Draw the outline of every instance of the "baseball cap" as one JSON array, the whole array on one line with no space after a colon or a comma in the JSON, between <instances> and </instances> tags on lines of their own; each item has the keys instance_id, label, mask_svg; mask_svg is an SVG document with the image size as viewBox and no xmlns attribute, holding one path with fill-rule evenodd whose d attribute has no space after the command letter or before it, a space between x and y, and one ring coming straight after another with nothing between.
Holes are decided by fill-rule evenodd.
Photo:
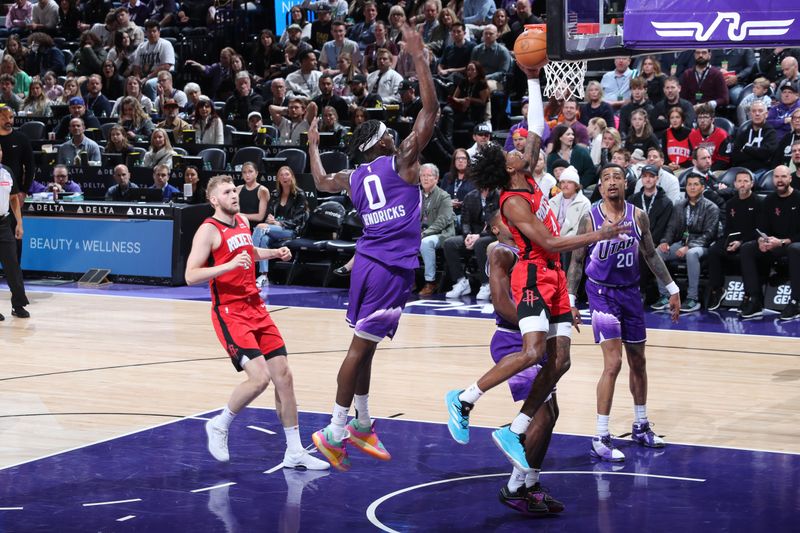
<instances>
[{"instance_id":1,"label":"baseball cap","mask_svg":"<svg viewBox=\"0 0 800 533\"><path fill-rule=\"evenodd\" d=\"M290 24L292 25L288 26L287 30L293 30L302 31L302 28L297 24Z\"/></svg>"},{"instance_id":2,"label":"baseball cap","mask_svg":"<svg viewBox=\"0 0 800 533\"><path fill-rule=\"evenodd\" d=\"M512 137L512 138L516 138L517 136L525 138L529 137L528 136L528 130L525 128L518 128L513 132Z\"/></svg>"},{"instance_id":3,"label":"baseball cap","mask_svg":"<svg viewBox=\"0 0 800 533\"><path fill-rule=\"evenodd\" d=\"M179 107L178 103L177 102L174 98L168 98L163 101L162 106L162 107L166 108L167 107Z\"/></svg>"},{"instance_id":4,"label":"baseball cap","mask_svg":"<svg viewBox=\"0 0 800 533\"><path fill-rule=\"evenodd\" d=\"M412 89L414 86L412 82L408 80L402 80L399 86L399 90L401 91L405 90Z\"/></svg>"},{"instance_id":5,"label":"baseball cap","mask_svg":"<svg viewBox=\"0 0 800 533\"><path fill-rule=\"evenodd\" d=\"M483 123L476 125L473 130L473 134L484 135L490 135L492 132L491 126L487 124Z\"/></svg>"},{"instance_id":6,"label":"baseball cap","mask_svg":"<svg viewBox=\"0 0 800 533\"><path fill-rule=\"evenodd\" d=\"M642 174L647 173L649 173L655 176L659 176L659 169L656 165L648 164L643 167L641 172Z\"/></svg>"},{"instance_id":7,"label":"baseball cap","mask_svg":"<svg viewBox=\"0 0 800 533\"><path fill-rule=\"evenodd\" d=\"M326 2L321 2L317 4L316 9L317 12L330 12L332 11L332 7Z\"/></svg>"},{"instance_id":8,"label":"baseball cap","mask_svg":"<svg viewBox=\"0 0 800 533\"><path fill-rule=\"evenodd\" d=\"M83 98L78 96L75 96L70 99L68 103L70 105L80 105L85 106L85 102Z\"/></svg>"},{"instance_id":9,"label":"baseball cap","mask_svg":"<svg viewBox=\"0 0 800 533\"><path fill-rule=\"evenodd\" d=\"M781 82L781 83L779 87L780 91L786 90L790 90L796 93L800 92L796 83L790 80L786 79Z\"/></svg>"},{"instance_id":10,"label":"baseball cap","mask_svg":"<svg viewBox=\"0 0 800 533\"><path fill-rule=\"evenodd\" d=\"M570 181L580 185L580 178L576 168L572 165L568 165L564 170L559 177L559 181Z\"/></svg>"},{"instance_id":11,"label":"baseball cap","mask_svg":"<svg viewBox=\"0 0 800 533\"><path fill-rule=\"evenodd\" d=\"M365 76L361 74L357 74L352 77L350 83L355 83L357 82L364 83L368 82Z\"/></svg>"},{"instance_id":12,"label":"baseball cap","mask_svg":"<svg viewBox=\"0 0 800 533\"><path fill-rule=\"evenodd\" d=\"M561 158L557 158L552 164L552 169L554 170L557 168L566 168L570 166L569 162Z\"/></svg>"},{"instance_id":13,"label":"baseball cap","mask_svg":"<svg viewBox=\"0 0 800 533\"><path fill-rule=\"evenodd\" d=\"M256 117L259 119L262 119L262 116L260 112L256 111L253 111L249 113L247 119L249 120L248 121L253 118Z\"/></svg>"}]
</instances>

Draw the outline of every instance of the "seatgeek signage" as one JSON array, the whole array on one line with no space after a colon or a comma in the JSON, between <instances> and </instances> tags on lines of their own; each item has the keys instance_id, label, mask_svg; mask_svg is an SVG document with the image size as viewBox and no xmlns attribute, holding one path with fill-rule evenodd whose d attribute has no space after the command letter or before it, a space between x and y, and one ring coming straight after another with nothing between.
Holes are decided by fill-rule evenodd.
<instances>
[{"instance_id":1,"label":"seatgeek signage","mask_svg":"<svg viewBox=\"0 0 800 533\"><path fill-rule=\"evenodd\" d=\"M25 219L25 231L23 241L22 266L23 270L69 273L83 273L92 268L110 269L112 274L151 277L171 278L172 238L173 222L165 220L126 220L61 218L57 220L49 217L30 217Z\"/></svg>"}]
</instances>

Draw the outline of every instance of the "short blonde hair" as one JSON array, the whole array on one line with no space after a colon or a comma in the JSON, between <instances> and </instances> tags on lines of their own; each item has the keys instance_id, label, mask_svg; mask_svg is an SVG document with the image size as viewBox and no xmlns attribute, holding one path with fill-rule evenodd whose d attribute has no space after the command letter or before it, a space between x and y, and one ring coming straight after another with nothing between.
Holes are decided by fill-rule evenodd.
<instances>
[{"instance_id":1,"label":"short blonde hair","mask_svg":"<svg viewBox=\"0 0 800 533\"><path fill-rule=\"evenodd\" d=\"M770 82L767 78L763 77L758 77L753 81L754 86L758 86L762 88L762 89L769 90L771 86Z\"/></svg>"},{"instance_id":2,"label":"short blonde hair","mask_svg":"<svg viewBox=\"0 0 800 533\"><path fill-rule=\"evenodd\" d=\"M208 200L216 188L223 184L229 183L233 184L233 178L229 175L215 175L209 179L206 189L206 195Z\"/></svg>"}]
</instances>

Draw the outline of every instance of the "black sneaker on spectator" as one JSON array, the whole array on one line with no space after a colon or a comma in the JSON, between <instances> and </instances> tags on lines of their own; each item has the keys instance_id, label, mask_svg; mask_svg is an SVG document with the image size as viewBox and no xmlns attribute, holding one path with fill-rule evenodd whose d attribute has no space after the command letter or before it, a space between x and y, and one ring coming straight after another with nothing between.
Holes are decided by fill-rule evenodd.
<instances>
[{"instance_id":1,"label":"black sneaker on spectator","mask_svg":"<svg viewBox=\"0 0 800 533\"><path fill-rule=\"evenodd\" d=\"M751 298L744 302L741 308L741 318L753 318L762 316L763 312L763 305L761 301L756 299Z\"/></svg>"},{"instance_id":2,"label":"black sneaker on spectator","mask_svg":"<svg viewBox=\"0 0 800 533\"><path fill-rule=\"evenodd\" d=\"M791 320L800 317L800 307L798 307L798 302L795 300L791 300L784 308L781 312L780 316L780 320L785 321Z\"/></svg>"},{"instance_id":3,"label":"black sneaker on spectator","mask_svg":"<svg viewBox=\"0 0 800 533\"><path fill-rule=\"evenodd\" d=\"M668 308L669 306L669 299L666 297L661 297L660 299L650 306L651 309L656 310L663 310Z\"/></svg>"},{"instance_id":4,"label":"black sneaker on spectator","mask_svg":"<svg viewBox=\"0 0 800 533\"><path fill-rule=\"evenodd\" d=\"M722 303L725 299L726 295L726 291L721 288L716 288L711 291L708 302L708 310L711 311L716 310L721 307Z\"/></svg>"}]
</instances>

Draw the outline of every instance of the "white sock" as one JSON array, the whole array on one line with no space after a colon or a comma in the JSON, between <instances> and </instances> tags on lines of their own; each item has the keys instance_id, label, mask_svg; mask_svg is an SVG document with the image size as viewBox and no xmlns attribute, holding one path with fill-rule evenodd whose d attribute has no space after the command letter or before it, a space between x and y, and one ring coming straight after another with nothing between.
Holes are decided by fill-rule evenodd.
<instances>
[{"instance_id":1,"label":"white sock","mask_svg":"<svg viewBox=\"0 0 800 533\"><path fill-rule=\"evenodd\" d=\"M525 483L526 487L531 487L538 483L541 471L541 469L533 469L532 471L526 474Z\"/></svg>"},{"instance_id":2,"label":"white sock","mask_svg":"<svg viewBox=\"0 0 800 533\"><path fill-rule=\"evenodd\" d=\"M287 452L291 454L297 454L303 451L303 447L300 440L299 430L299 426L295 426L291 427L283 427L285 434L287 446Z\"/></svg>"},{"instance_id":3,"label":"white sock","mask_svg":"<svg viewBox=\"0 0 800 533\"><path fill-rule=\"evenodd\" d=\"M510 430L517 434L522 434L526 432L532 420L532 418L520 412L511 423Z\"/></svg>"},{"instance_id":4,"label":"white sock","mask_svg":"<svg viewBox=\"0 0 800 533\"><path fill-rule=\"evenodd\" d=\"M355 394L354 399L355 415L361 427L369 427L371 424L368 408L368 394L362 395Z\"/></svg>"},{"instance_id":5,"label":"white sock","mask_svg":"<svg viewBox=\"0 0 800 533\"><path fill-rule=\"evenodd\" d=\"M640 423L645 423L648 421L647 414L647 409L646 405L634 405L635 422Z\"/></svg>"},{"instance_id":6,"label":"white sock","mask_svg":"<svg viewBox=\"0 0 800 533\"><path fill-rule=\"evenodd\" d=\"M522 471L515 467L514 467L511 475L508 481L507 486L510 492L514 492L524 485L526 481L526 474Z\"/></svg>"},{"instance_id":7,"label":"white sock","mask_svg":"<svg viewBox=\"0 0 800 533\"><path fill-rule=\"evenodd\" d=\"M596 430L596 434L599 436L609 435L608 424L609 426L609 421L610 415L604 415L598 414L597 417Z\"/></svg>"},{"instance_id":8,"label":"white sock","mask_svg":"<svg viewBox=\"0 0 800 533\"><path fill-rule=\"evenodd\" d=\"M349 407L344 407L335 403L331 423L331 428L333 432L333 438L338 441L341 441L345 434L345 424L346 426L349 411Z\"/></svg>"},{"instance_id":9,"label":"white sock","mask_svg":"<svg viewBox=\"0 0 800 533\"><path fill-rule=\"evenodd\" d=\"M482 396L484 392L480 390L476 382L463 391L459 396L459 400L469 403L474 404L476 403L478 399Z\"/></svg>"},{"instance_id":10,"label":"white sock","mask_svg":"<svg viewBox=\"0 0 800 533\"><path fill-rule=\"evenodd\" d=\"M217 416L217 425L223 429L227 430L230 426L237 413L232 412L227 405L226 405L221 414Z\"/></svg>"}]
</instances>

